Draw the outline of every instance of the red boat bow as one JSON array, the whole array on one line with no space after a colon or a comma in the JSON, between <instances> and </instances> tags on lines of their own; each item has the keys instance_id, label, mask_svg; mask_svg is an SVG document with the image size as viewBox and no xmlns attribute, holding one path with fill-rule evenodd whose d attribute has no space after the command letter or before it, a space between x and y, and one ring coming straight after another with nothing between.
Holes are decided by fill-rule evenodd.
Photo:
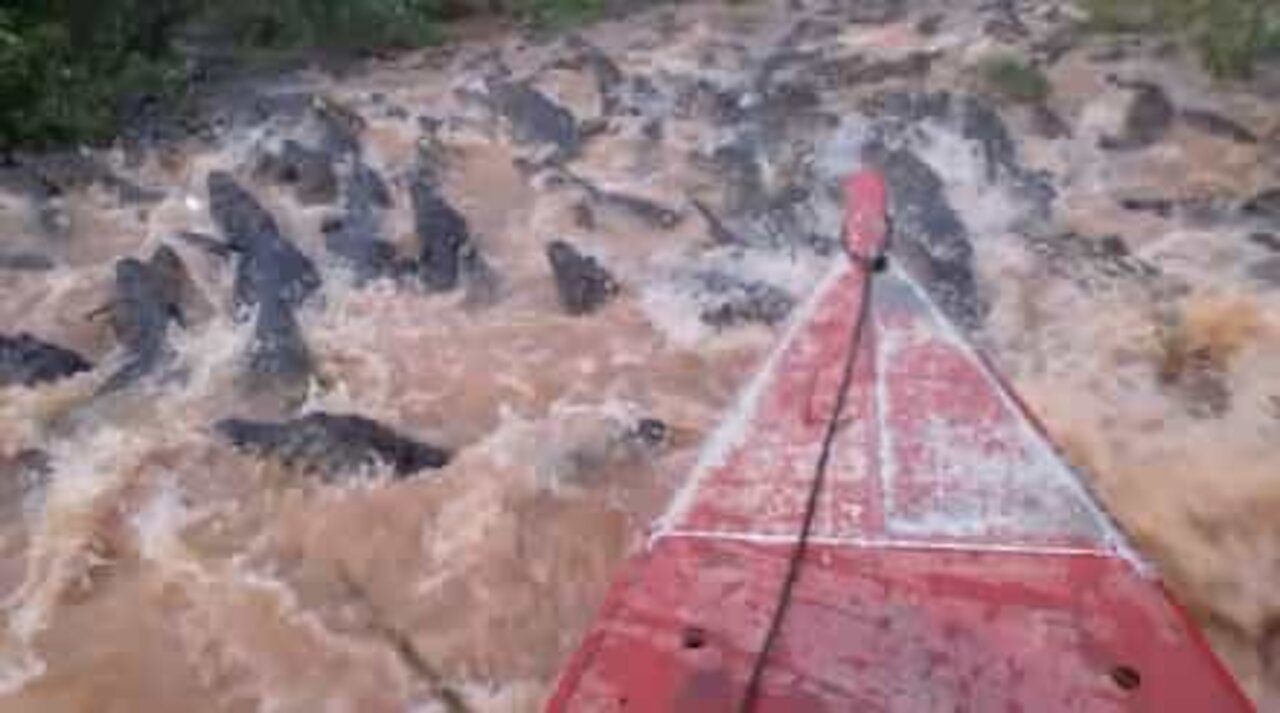
<instances>
[{"instance_id":1,"label":"red boat bow","mask_svg":"<svg viewBox=\"0 0 1280 713\"><path fill-rule=\"evenodd\" d=\"M797 315L781 344L704 450L702 460L659 524L648 547L624 567L589 633L566 667L547 705L549 711L915 711L1246 711L1252 707L1191 624L1004 385L905 273L893 268L873 278L869 269L886 236L886 188L878 173L865 170L846 181L845 242L853 261L837 266ZM851 339L868 298L863 338ZM755 694L749 682L757 666L762 674ZM788 571L799 564L793 588ZM777 637L765 647L772 623Z\"/></svg>"}]
</instances>

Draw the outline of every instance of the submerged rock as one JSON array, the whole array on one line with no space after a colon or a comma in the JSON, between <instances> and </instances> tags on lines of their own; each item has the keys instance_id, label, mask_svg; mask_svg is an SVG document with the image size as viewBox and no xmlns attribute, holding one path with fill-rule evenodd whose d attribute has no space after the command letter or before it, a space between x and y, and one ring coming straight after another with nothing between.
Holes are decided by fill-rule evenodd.
<instances>
[{"instance_id":1,"label":"submerged rock","mask_svg":"<svg viewBox=\"0 0 1280 713\"><path fill-rule=\"evenodd\" d=\"M1133 254L1123 239L1115 235L1095 237L1071 233L1064 233L1045 238L1032 238L1029 245L1042 259L1049 272L1073 281L1086 288L1092 288L1106 282L1148 280L1159 275L1159 269L1154 265Z\"/></svg>"},{"instance_id":2,"label":"submerged rock","mask_svg":"<svg viewBox=\"0 0 1280 713\"><path fill-rule=\"evenodd\" d=\"M1257 218L1276 223L1280 223L1280 186L1261 191L1246 201L1242 207L1242 211L1247 217Z\"/></svg>"},{"instance_id":3,"label":"submerged rock","mask_svg":"<svg viewBox=\"0 0 1280 713\"><path fill-rule=\"evenodd\" d=\"M458 284L464 257L467 251L472 248L470 231L465 217L444 199L433 184L424 175L418 175L411 186L411 193L416 229L420 242L420 249L417 272L424 286L433 291L448 291L454 289Z\"/></svg>"},{"instance_id":4,"label":"submerged rock","mask_svg":"<svg viewBox=\"0 0 1280 713\"><path fill-rule=\"evenodd\" d=\"M1265 285L1273 287L1280 287L1280 257L1272 257L1257 262L1249 266L1247 271L1250 278Z\"/></svg>"},{"instance_id":5,"label":"submerged rock","mask_svg":"<svg viewBox=\"0 0 1280 713\"><path fill-rule=\"evenodd\" d=\"M913 52L900 59L884 60L868 60L858 55L842 58L835 58L823 61L809 69L821 88L832 90L867 84L879 83L895 79L921 79L929 74L938 55L932 52Z\"/></svg>"},{"instance_id":6,"label":"submerged rock","mask_svg":"<svg viewBox=\"0 0 1280 713\"><path fill-rule=\"evenodd\" d=\"M1158 85L1148 82L1134 82L1124 85L1134 92L1119 134L1112 136L1104 136L1099 143L1102 148L1110 150L1135 150L1149 147L1163 138L1169 130L1175 116L1174 106L1163 89Z\"/></svg>"},{"instance_id":7,"label":"submerged rock","mask_svg":"<svg viewBox=\"0 0 1280 713\"><path fill-rule=\"evenodd\" d=\"M905 148L889 148L874 142L864 149L864 157L880 167L890 188L893 224L892 250L923 283L947 314L965 327L977 328L986 315L986 305L979 295L973 265L974 253L967 230L956 211L948 202L943 181L926 162Z\"/></svg>"},{"instance_id":8,"label":"submerged rock","mask_svg":"<svg viewBox=\"0 0 1280 713\"><path fill-rule=\"evenodd\" d=\"M19 502L29 494L40 491L48 482L52 469L51 459L48 453L40 450L27 448L12 454L0 454L0 507Z\"/></svg>"},{"instance_id":9,"label":"submerged rock","mask_svg":"<svg viewBox=\"0 0 1280 713\"><path fill-rule=\"evenodd\" d=\"M606 304L619 293L619 285L611 274L593 257L585 255L565 241L554 241L547 246L546 254L553 273L560 302L565 311L576 316L590 314Z\"/></svg>"},{"instance_id":10,"label":"submerged rock","mask_svg":"<svg viewBox=\"0 0 1280 713\"><path fill-rule=\"evenodd\" d=\"M579 70L585 69L592 75L602 102L602 112L606 117L619 111L623 99L622 94L626 78L616 63L602 50L579 35L572 35L566 39L566 47L572 54L553 65L560 68Z\"/></svg>"},{"instance_id":11,"label":"submerged rock","mask_svg":"<svg viewBox=\"0 0 1280 713\"><path fill-rule=\"evenodd\" d=\"M564 179L586 191L592 202L602 207L619 211L655 229L668 230L679 224L683 219L683 215L674 209L647 198L621 192L604 189L568 171L563 171L562 175Z\"/></svg>"},{"instance_id":12,"label":"submerged rock","mask_svg":"<svg viewBox=\"0 0 1280 713\"><path fill-rule=\"evenodd\" d=\"M27 252L0 252L0 270L5 270L19 272L41 272L51 270L56 266L51 257L42 254Z\"/></svg>"},{"instance_id":13,"label":"submerged rock","mask_svg":"<svg viewBox=\"0 0 1280 713\"><path fill-rule=\"evenodd\" d=\"M297 200L304 205L319 205L332 203L338 196L338 179L331 156L325 152L307 147L293 140L286 140L278 153L269 153L263 157L257 168L257 174L268 180L291 187Z\"/></svg>"},{"instance_id":14,"label":"submerged rock","mask_svg":"<svg viewBox=\"0 0 1280 713\"><path fill-rule=\"evenodd\" d=\"M0 334L0 387L16 385L33 386L53 382L92 369L92 365L83 357L74 351L40 340L27 333L20 333L15 336Z\"/></svg>"},{"instance_id":15,"label":"submerged rock","mask_svg":"<svg viewBox=\"0 0 1280 713\"><path fill-rule=\"evenodd\" d=\"M786 319L794 308L796 302L794 297L784 289L766 282L746 280L720 271L708 271L695 275L699 300L704 305L699 314L700 321L717 328L731 328L750 324L777 325Z\"/></svg>"},{"instance_id":16,"label":"submerged rock","mask_svg":"<svg viewBox=\"0 0 1280 713\"><path fill-rule=\"evenodd\" d=\"M1190 127L1208 134L1243 144L1256 144L1258 140L1257 136L1240 124L1217 113L1205 110L1191 109L1185 109L1179 112L1179 118Z\"/></svg>"},{"instance_id":17,"label":"submerged rock","mask_svg":"<svg viewBox=\"0 0 1280 713\"><path fill-rule=\"evenodd\" d=\"M1071 127L1061 116L1043 104L1037 104L1031 108L1031 124L1035 133L1042 138L1053 140L1065 138L1070 138L1073 134Z\"/></svg>"},{"instance_id":18,"label":"submerged rock","mask_svg":"<svg viewBox=\"0 0 1280 713\"><path fill-rule=\"evenodd\" d=\"M697 199L692 199L691 203L696 211L701 215L707 226L708 232L713 242L719 245L733 245L741 243L740 238L730 229L724 223L709 207Z\"/></svg>"},{"instance_id":19,"label":"submerged rock","mask_svg":"<svg viewBox=\"0 0 1280 713\"><path fill-rule=\"evenodd\" d=\"M839 9L838 16L851 23L858 24L885 24L901 20L906 14L906 0L859 0L855 2L836 3Z\"/></svg>"},{"instance_id":20,"label":"submerged rock","mask_svg":"<svg viewBox=\"0 0 1280 713\"><path fill-rule=\"evenodd\" d=\"M449 463L452 455L446 450L414 439L376 421L356 415L315 412L296 419L279 422L226 419L215 424L215 430L237 448L282 462L286 467L321 474L326 481L332 482L344 477L359 476L364 469L389 466L398 477L405 477L426 469L440 469Z\"/></svg>"}]
</instances>

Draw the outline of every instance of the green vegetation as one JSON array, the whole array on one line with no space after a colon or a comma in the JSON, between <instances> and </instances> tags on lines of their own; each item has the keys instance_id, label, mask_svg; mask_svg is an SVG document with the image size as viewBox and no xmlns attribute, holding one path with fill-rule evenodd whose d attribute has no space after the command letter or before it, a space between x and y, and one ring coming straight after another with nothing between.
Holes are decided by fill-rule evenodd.
<instances>
[{"instance_id":1,"label":"green vegetation","mask_svg":"<svg viewBox=\"0 0 1280 713\"><path fill-rule=\"evenodd\" d=\"M543 26L561 26L569 23L580 22L595 16L603 10L603 0L519 0L515 3L518 12L533 23Z\"/></svg>"},{"instance_id":2,"label":"green vegetation","mask_svg":"<svg viewBox=\"0 0 1280 713\"><path fill-rule=\"evenodd\" d=\"M979 63L978 71L985 84L992 90L1013 101L1028 103L1040 103L1047 99L1051 90L1050 83L1039 69L1012 55L998 55L986 58Z\"/></svg>"},{"instance_id":3,"label":"green vegetation","mask_svg":"<svg viewBox=\"0 0 1280 713\"><path fill-rule=\"evenodd\" d=\"M1084 0L1089 19L1086 25L1097 32L1118 32L1159 31L1182 37L1194 46L1208 70L1216 76L1228 78L1250 77L1260 57L1270 53L1280 53L1280 4L1274 0Z\"/></svg>"},{"instance_id":4,"label":"green vegetation","mask_svg":"<svg viewBox=\"0 0 1280 713\"><path fill-rule=\"evenodd\" d=\"M170 101L180 94L187 75L175 44L192 29L247 58L314 51L347 53L410 48L436 41L438 23L448 10L483 5L452 0L5 0L0 6L0 152L83 141L94 142L109 139L127 107L141 100ZM515 15L542 25L558 25L587 18L602 9L602 0L511 0L504 4Z\"/></svg>"}]
</instances>

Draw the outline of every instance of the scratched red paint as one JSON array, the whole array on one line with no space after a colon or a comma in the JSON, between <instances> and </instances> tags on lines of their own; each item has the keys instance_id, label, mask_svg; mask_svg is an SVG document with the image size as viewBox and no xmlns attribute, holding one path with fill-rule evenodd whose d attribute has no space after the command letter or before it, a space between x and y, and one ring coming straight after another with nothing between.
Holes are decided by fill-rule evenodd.
<instances>
[{"instance_id":1,"label":"scratched red paint","mask_svg":"<svg viewBox=\"0 0 1280 713\"><path fill-rule=\"evenodd\" d=\"M876 276L872 329L860 345L859 360L796 594L765 672L759 711L1245 711L1251 707L1193 628L995 378L904 274ZM822 440L840 373L862 290L862 271L847 266L817 293L741 408L746 409L709 447L710 457L691 478L647 550L623 570L595 625L562 674L548 711L734 711L774 608L802 518ZM879 175L864 172L847 182L846 245L854 255L873 254L883 237L885 194Z\"/></svg>"}]
</instances>

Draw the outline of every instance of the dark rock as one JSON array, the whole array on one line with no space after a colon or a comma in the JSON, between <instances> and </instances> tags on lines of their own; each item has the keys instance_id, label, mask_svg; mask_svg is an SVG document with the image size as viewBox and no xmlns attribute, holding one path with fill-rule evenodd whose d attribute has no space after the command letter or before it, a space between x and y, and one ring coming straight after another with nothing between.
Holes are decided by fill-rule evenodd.
<instances>
[{"instance_id":1,"label":"dark rock","mask_svg":"<svg viewBox=\"0 0 1280 713\"><path fill-rule=\"evenodd\" d=\"M655 229L669 230L679 224L684 219L680 213L671 208L646 198L629 194L603 189L587 180L569 171L561 171L560 178L586 191L593 203L606 208L619 211Z\"/></svg>"},{"instance_id":2,"label":"dark rock","mask_svg":"<svg viewBox=\"0 0 1280 713\"><path fill-rule=\"evenodd\" d=\"M1017 157L1016 144L1004 121L993 107L975 97L965 97L961 103L961 129L964 137L978 143L984 156L988 180L995 181L1000 177L1002 172L1014 172L1017 167Z\"/></svg>"},{"instance_id":3,"label":"dark rock","mask_svg":"<svg viewBox=\"0 0 1280 713\"><path fill-rule=\"evenodd\" d=\"M703 218L707 225L709 233L714 243L721 245L731 245L740 244L742 241L706 205L697 199L692 199L691 203L695 209Z\"/></svg>"},{"instance_id":4,"label":"dark rock","mask_svg":"<svg viewBox=\"0 0 1280 713\"><path fill-rule=\"evenodd\" d=\"M669 436L669 429L666 423L659 419L648 417L639 419L628 431L628 436L640 444L649 448L656 448L665 444Z\"/></svg>"},{"instance_id":5,"label":"dark rock","mask_svg":"<svg viewBox=\"0 0 1280 713\"><path fill-rule=\"evenodd\" d=\"M278 300L290 306L298 306L321 286L321 277L313 262L282 234L275 220L258 201L225 172L215 171L208 176L209 208L211 216L226 238L228 249L238 255L234 290L236 305L241 308L258 306L263 303Z\"/></svg>"},{"instance_id":6,"label":"dark rock","mask_svg":"<svg viewBox=\"0 0 1280 713\"><path fill-rule=\"evenodd\" d=\"M397 477L406 477L426 469L440 469L449 463L451 455L448 451L406 436L385 425L361 416L316 412L296 419L280 422L267 422L238 419L226 419L215 424L216 431L237 448L282 462L286 467L320 474L328 483L360 475L361 470L382 466L391 467Z\"/></svg>"},{"instance_id":7,"label":"dark rock","mask_svg":"<svg viewBox=\"0 0 1280 713\"><path fill-rule=\"evenodd\" d=\"M674 209L643 197L612 191L596 191L592 196L599 204L622 212L655 229L668 230L675 227L683 220L683 216Z\"/></svg>"},{"instance_id":8,"label":"dark rock","mask_svg":"<svg viewBox=\"0 0 1280 713\"><path fill-rule=\"evenodd\" d=\"M1230 410L1232 403L1232 393L1224 375L1220 370L1208 365L1193 364L1174 381L1165 384L1166 388L1172 389L1180 398L1186 410L1191 416L1202 419L1219 418Z\"/></svg>"},{"instance_id":9,"label":"dark rock","mask_svg":"<svg viewBox=\"0 0 1280 713\"><path fill-rule=\"evenodd\" d=\"M593 257L585 255L565 241L554 241L547 246L546 255L551 267L561 305L567 313L577 316L590 314L608 303L619 291L618 284L611 274Z\"/></svg>"},{"instance_id":10,"label":"dark rock","mask_svg":"<svg viewBox=\"0 0 1280 713\"><path fill-rule=\"evenodd\" d=\"M346 189L346 196L350 205L368 205L384 209L392 207L393 203L392 195L386 183L378 172L363 162L358 162L353 168L349 183Z\"/></svg>"},{"instance_id":11,"label":"dark rock","mask_svg":"<svg viewBox=\"0 0 1280 713\"><path fill-rule=\"evenodd\" d=\"M38 339L25 332L14 336L0 334L0 387L16 385L33 386L53 382L92 369L92 365L76 352Z\"/></svg>"},{"instance_id":12,"label":"dark rock","mask_svg":"<svg viewBox=\"0 0 1280 713\"><path fill-rule=\"evenodd\" d=\"M379 212L390 206L390 193L382 179L372 168L358 161L347 178L344 196L345 212L340 216L327 219L322 226L326 249L339 258L353 271L359 283L403 273L404 268L394 245L382 237Z\"/></svg>"},{"instance_id":13,"label":"dark rock","mask_svg":"<svg viewBox=\"0 0 1280 713\"><path fill-rule=\"evenodd\" d=\"M278 153L264 155L257 168L258 175L274 182L291 187L297 200L304 205L320 205L335 202L338 192L338 180L330 154L309 148L293 140L287 140Z\"/></svg>"},{"instance_id":14,"label":"dark rock","mask_svg":"<svg viewBox=\"0 0 1280 713\"><path fill-rule=\"evenodd\" d=\"M913 124L928 119L945 119L951 116L953 102L951 93L944 91L918 92L892 90L876 93L862 103L861 109L872 118L893 120L905 124Z\"/></svg>"},{"instance_id":15,"label":"dark rock","mask_svg":"<svg viewBox=\"0 0 1280 713\"><path fill-rule=\"evenodd\" d=\"M1028 36L1031 32L1021 18L1014 0L996 0L990 4L989 8L995 15L984 24L984 33L1002 42L1012 43Z\"/></svg>"},{"instance_id":16,"label":"dark rock","mask_svg":"<svg viewBox=\"0 0 1280 713\"><path fill-rule=\"evenodd\" d=\"M1252 242L1272 252L1280 253L1280 236L1270 233L1260 233L1249 234L1248 239Z\"/></svg>"},{"instance_id":17,"label":"dark rock","mask_svg":"<svg viewBox=\"0 0 1280 713\"><path fill-rule=\"evenodd\" d=\"M361 152L360 136L367 127L367 122L356 110L329 97L319 97L312 102L310 109L320 127L320 151L328 156L340 158L358 157Z\"/></svg>"},{"instance_id":18,"label":"dark rock","mask_svg":"<svg viewBox=\"0 0 1280 713\"><path fill-rule=\"evenodd\" d=\"M924 36L934 36L940 29L945 19L943 15L939 14L933 14L922 18L916 23L915 28L916 32Z\"/></svg>"},{"instance_id":19,"label":"dark rock","mask_svg":"<svg viewBox=\"0 0 1280 713\"><path fill-rule=\"evenodd\" d=\"M913 52L900 59L869 61L858 55L848 57L828 59L811 68L812 76L821 88L830 90L883 82L895 79L921 79L928 75L939 54L932 52Z\"/></svg>"},{"instance_id":20,"label":"dark rock","mask_svg":"<svg viewBox=\"0 0 1280 713\"><path fill-rule=\"evenodd\" d=\"M1031 122L1033 130L1037 135L1043 138L1053 140L1064 138L1069 138L1073 135L1070 125L1051 109L1043 104L1037 104L1031 108Z\"/></svg>"},{"instance_id":21,"label":"dark rock","mask_svg":"<svg viewBox=\"0 0 1280 713\"><path fill-rule=\"evenodd\" d=\"M595 230L597 223L593 209L587 202L578 202L573 207L574 224L582 230L591 231Z\"/></svg>"},{"instance_id":22,"label":"dark rock","mask_svg":"<svg viewBox=\"0 0 1280 713\"><path fill-rule=\"evenodd\" d=\"M749 210L760 205L766 201L768 192L759 158L759 144L744 134L739 134L731 141L715 148L708 162L708 166L726 187L726 209L732 213Z\"/></svg>"},{"instance_id":23,"label":"dark rock","mask_svg":"<svg viewBox=\"0 0 1280 713\"><path fill-rule=\"evenodd\" d=\"M310 354L293 311L321 286L321 278L313 262L281 234L272 216L226 173L214 172L209 175L210 213L227 238L227 246L236 256L236 273L233 290L236 304L242 316L248 316L250 308L254 317L253 338L249 347L247 390L251 393L279 393L296 400L303 394L312 370Z\"/></svg>"},{"instance_id":24,"label":"dark rock","mask_svg":"<svg viewBox=\"0 0 1280 713\"><path fill-rule=\"evenodd\" d=\"M1192 196L1173 198L1151 197L1130 197L1121 199L1118 205L1129 211L1149 213L1166 219L1176 216L1190 222L1207 225L1224 222L1234 217L1234 207L1229 199L1213 195L1192 195Z\"/></svg>"},{"instance_id":25,"label":"dark rock","mask_svg":"<svg viewBox=\"0 0 1280 713\"><path fill-rule=\"evenodd\" d=\"M890 148L874 142L864 148L864 158L880 167L890 188L894 234L892 251L923 283L946 314L967 328L979 327L988 309L979 295L973 265L974 254L967 231L959 216L947 200L944 183L928 164L905 148Z\"/></svg>"},{"instance_id":26,"label":"dark rock","mask_svg":"<svg viewBox=\"0 0 1280 713\"><path fill-rule=\"evenodd\" d=\"M1249 266L1248 271L1249 276L1255 280L1270 286L1280 286L1280 257L1272 257L1253 264Z\"/></svg>"},{"instance_id":27,"label":"dark rock","mask_svg":"<svg viewBox=\"0 0 1280 713\"><path fill-rule=\"evenodd\" d=\"M553 145L561 156L571 155L576 151L581 141L578 124L572 113L525 83L501 81L490 81L488 85L487 100L492 110L505 119L514 138L523 143Z\"/></svg>"},{"instance_id":28,"label":"dark rock","mask_svg":"<svg viewBox=\"0 0 1280 713\"><path fill-rule=\"evenodd\" d=\"M1280 187L1263 190L1248 200L1241 208L1245 216L1275 222L1280 222Z\"/></svg>"},{"instance_id":29,"label":"dark rock","mask_svg":"<svg viewBox=\"0 0 1280 713\"><path fill-rule=\"evenodd\" d=\"M838 5L840 16L849 23L860 24L885 24L902 20L906 13L906 0L843 0Z\"/></svg>"},{"instance_id":30,"label":"dark rock","mask_svg":"<svg viewBox=\"0 0 1280 713\"><path fill-rule=\"evenodd\" d=\"M231 259L237 252L226 242L208 234L194 231L179 231L175 236L182 241L199 248L219 258Z\"/></svg>"},{"instance_id":31,"label":"dark rock","mask_svg":"<svg viewBox=\"0 0 1280 713\"><path fill-rule=\"evenodd\" d=\"M116 279L115 293L109 310L113 331L125 354L125 361L98 389L99 394L115 392L133 385L156 370L168 353L167 333L170 321L182 321L181 309L178 303L180 287L172 283L173 277L164 274L152 264L132 258L124 258L115 263Z\"/></svg>"},{"instance_id":32,"label":"dark rock","mask_svg":"<svg viewBox=\"0 0 1280 713\"><path fill-rule=\"evenodd\" d=\"M1161 274L1156 266L1132 254L1124 240L1118 236L1091 237L1074 233L1065 233L1057 235L1029 240L1031 247L1041 258L1050 273L1063 277L1090 289L1109 283L1152 279Z\"/></svg>"},{"instance_id":33,"label":"dark rock","mask_svg":"<svg viewBox=\"0 0 1280 713\"><path fill-rule=\"evenodd\" d=\"M1158 198L1125 198L1120 200L1121 207L1129 211L1150 213L1166 219L1172 217L1175 206L1173 200Z\"/></svg>"},{"instance_id":34,"label":"dark rock","mask_svg":"<svg viewBox=\"0 0 1280 713\"><path fill-rule=\"evenodd\" d=\"M74 150L64 150L20 155L11 170L27 174L31 180L25 181L28 195L34 198L46 198L96 186L115 193L118 200L124 204L155 203L164 198L164 191L145 188L119 175L108 165L92 154Z\"/></svg>"},{"instance_id":35,"label":"dark rock","mask_svg":"<svg viewBox=\"0 0 1280 713\"><path fill-rule=\"evenodd\" d=\"M1121 151L1142 149L1150 146L1161 140L1168 132L1175 116L1174 106L1162 88L1154 83L1144 82L1132 82L1124 85L1134 92L1120 134L1116 136L1106 136L1101 139L1100 146L1105 149Z\"/></svg>"},{"instance_id":36,"label":"dark rock","mask_svg":"<svg viewBox=\"0 0 1280 713\"><path fill-rule=\"evenodd\" d=\"M0 252L0 270L4 270L20 272L41 272L51 270L56 266L53 260L48 256L36 253L22 252Z\"/></svg>"},{"instance_id":37,"label":"dark rock","mask_svg":"<svg viewBox=\"0 0 1280 713\"><path fill-rule=\"evenodd\" d=\"M1031 52L1033 57L1044 66L1052 66L1059 62L1066 54L1079 45L1081 37L1081 30L1073 24L1068 24L1053 31L1043 39L1032 45Z\"/></svg>"},{"instance_id":38,"label":"dark rock","mask_svg":"<svg viewBox=\"0 0 1280 713\"><path fill-rule=\"evenodd\" d=\"M503 288L502 278L496 271L473 246L468 246L464 251L461 269L465 285L464 306L471 309L476 309L492 306L502 298Z\"/></svg>"},{"instance_id":39,"label":"dark rock","mask_svg":"<svg viewBox=\"0 0 1280 713\"><path fill-rule=\"evenodd\" d=\"M1184 109L1179 112L1179 116L1184 123L1193 128L1208 134L1244 144L1256 144L1258 140L1257 136L1238 123L1212 111L1193 109Z\"/></svg>"},{"instance_id":40,"label":"dark rock","mask_svg":"<svg viewBox=\"0 0 1280 713\"><path fill-rule=\"evenodd\" d=\"M669 80L675 85L675 94L673 112L676 117L682 119L708 119L720 125L731 125L745 120L748 112L744 106L742 92L735 88L720 87L707 78L673 77Z\"/></svg>"},{"instance_id":41,"label":"dark rock","mask_svg":"<svg viewBox=\"0 0 1280 713\"><path fill-rule=\"evenodd\" d=\"M622 101L621 93L625 83L625 76L616 63L602 50L579 35L572 35L565 41L570 54L553 65L558 68L590 71L602 100L602 111L606 117L619 111Z\"/></svg>"},{"instance_id":42,"label":"dark rock","mask_svg":"<svg viewBox=\"0 0 1280 713\"><path fill-rule=\"evenodd\" d=\"M250 393L278 393L294 401L304 393L314 369L313 360L292 307L278 299L261 302L257 308L252 337L247 352L247 374L244 384Z\"/></svg>"},{"instance_id":43,"label":"dark rock","mask_svg":"<svg viewBox=\"0 0 1280 713\"><path fill-rule=\"evenodd\" d=\"M42 490L47 484L52 471L52 465L50 457L46 452L31 448L19 450L15 453L0 455L0 507L20 501L30 494Z\"/></svg>"},{"instance_id":44,"label":"dark rock","mask_svg":"<svg viewBox=\"0 0 1280 713\"><path fill-rule=\"evenodd\" d=\"M418 269L419 276L424 286L433 291L446 291L454 289L458 284L464 252L471 246L471 237L466 218L446 201L428 179L420 173L411 184L411 196L415 218L416 229L420 242Z\"/></svg>"},{"instance_id":45,"label":"dark rock","mask_svg":"<svg viewBox=\"0 0 1280 713\"><path fill-rule=\"evenodd\" d=\"M795 305L795 299L791 294L779 287L765 282L744 280L720 271L698 273L695 277L699 299L704 305L699 316L704 323L722 329L751 324L777 325L788 317Z\"/></svg>"}]
</instances>

